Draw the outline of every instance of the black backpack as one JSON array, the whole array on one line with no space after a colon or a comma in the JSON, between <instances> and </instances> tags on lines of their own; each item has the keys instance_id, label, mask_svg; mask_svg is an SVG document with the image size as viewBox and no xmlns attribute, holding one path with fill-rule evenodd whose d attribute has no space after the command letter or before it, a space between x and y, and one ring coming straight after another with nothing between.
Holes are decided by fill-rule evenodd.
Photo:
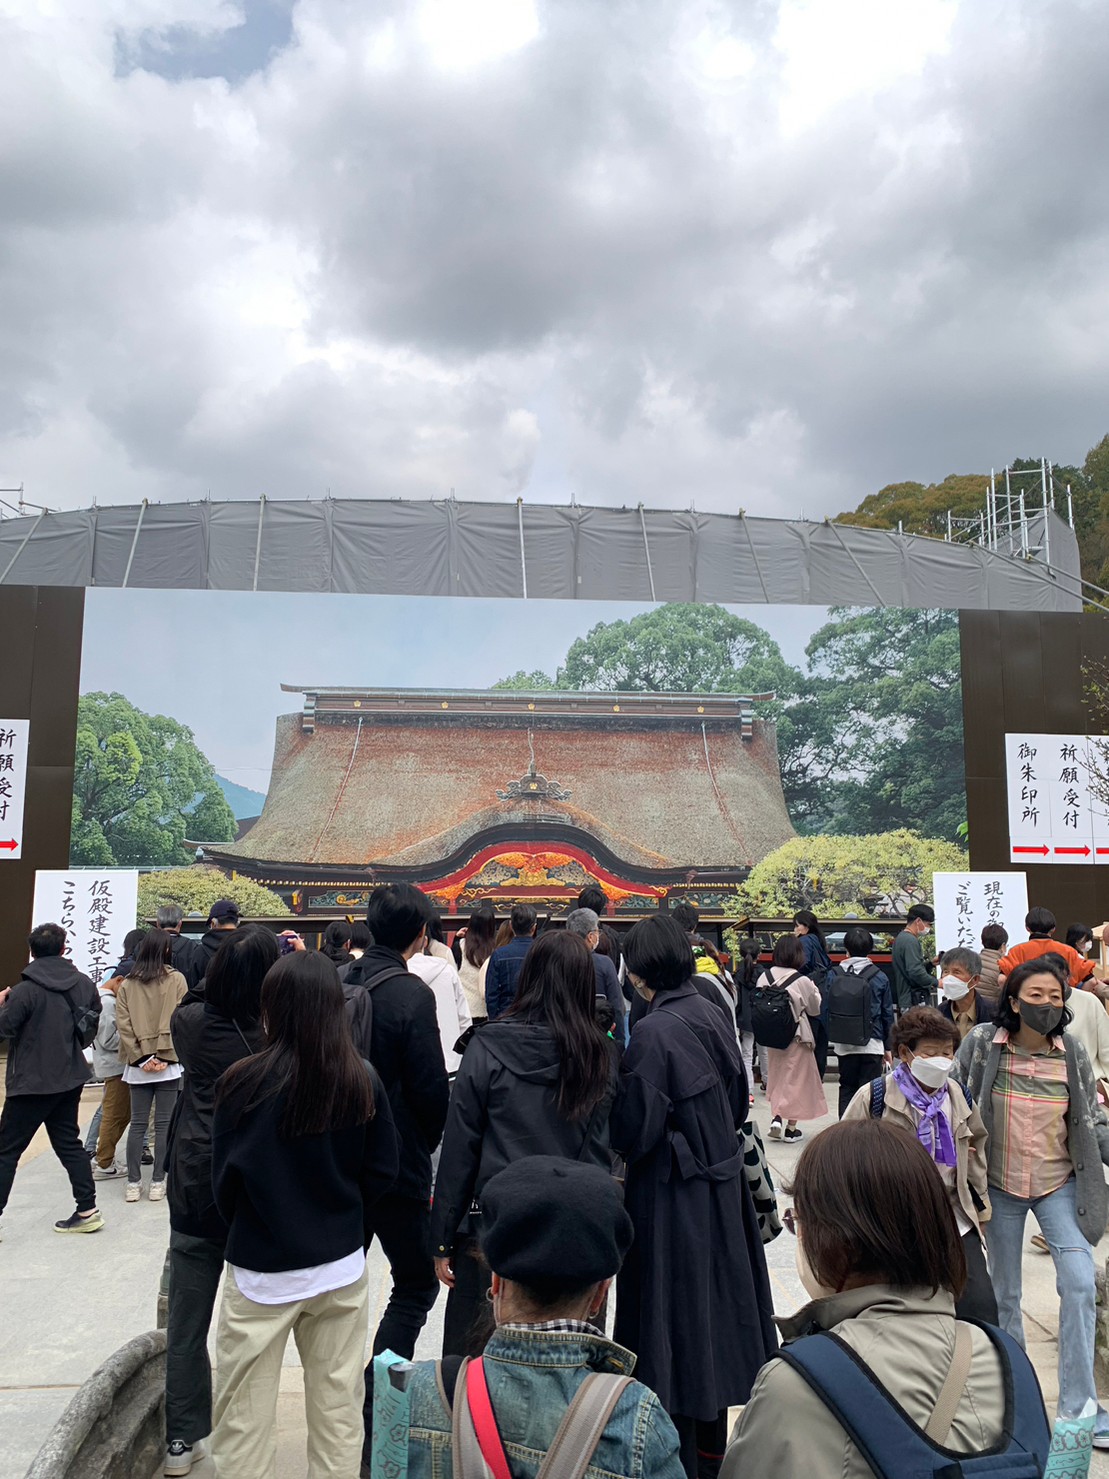
<instances>
[{"instance_id":1,"label":"black backpack","mask_svg":"<svg viewBox=\"0 0 1109 1479\"><path fill-rule=\"evenodd\" d=\"M841 965L835 965L828 978L826 992L826 1012L828 1040L844 1046L863 1047L871 1040L870 1020L871 982L879 969L871 963L859 973L845 970Z\"/></svg>"},{"instance_id":2,"label":"black backpack","mask_svg":"<svg viewBox=\"0 0 1109 1479\"><path fill-rule=\"evenodd\" d=\"M783 1050L789 1047L796 1035L798 1026L787 987L801 977L801 972L794 972L780 984L774 982L768 970L756 983L752 992L751 1013L752 1030L757 1044L762 1047Z\"/></svg>"},{"instance_id":3,"label":"black backpack","mask_svg":"<svg viewBox=\"0 0 1109 1479\"><path fill-rule=\"evenodd\" d=\"M363 986L367 999L364 1026L366 1042L371 1039L373 1020L373 991L380 984L395 977L406 977L412 974L404 966L389 966L366 979L362 957L346 967L346 975L340 977L342 985Z\"/></svg>"}]
</instances>

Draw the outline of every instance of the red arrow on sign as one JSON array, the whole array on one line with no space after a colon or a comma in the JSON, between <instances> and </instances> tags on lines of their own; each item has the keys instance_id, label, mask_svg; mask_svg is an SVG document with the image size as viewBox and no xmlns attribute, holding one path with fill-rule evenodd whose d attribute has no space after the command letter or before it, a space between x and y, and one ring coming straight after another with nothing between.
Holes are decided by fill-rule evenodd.
<instances>
[{"instance_id":1,"label":"red arrow on sign","mask_svg":"<svg viewBox=\"0 0 1109 1479\"><path fill-rule=\"evenodd\" d=\"M1045 845L1036 847L1028 846L1015 846L1011 849L1014 853L1031 854L1038 854L1044 856L1048 856L1049 848Z\"/></svg>"},{"instance_id":2,"label":"red arrow on sign","mask_svg":"<svg viewBox=\"0 0 1109 1479\"><path fill-rule=\"evenodd\" d=\"M1054 851L1057 855L1080 855L1089 856L1091 851L1088 845L1080 848L1077 847L1055 848Z\"/></svg>"},{"instance_id":3,"label":"red arrow on sign","mask_svg":"<svg viewBox=\"0 0 1109 1479\"><path fill-rule=\"evenodd\" d=\"M0 841L0 850L5 850L14 851L19 845L15 838L7 841Z\"/></svg>"}]
</instances>

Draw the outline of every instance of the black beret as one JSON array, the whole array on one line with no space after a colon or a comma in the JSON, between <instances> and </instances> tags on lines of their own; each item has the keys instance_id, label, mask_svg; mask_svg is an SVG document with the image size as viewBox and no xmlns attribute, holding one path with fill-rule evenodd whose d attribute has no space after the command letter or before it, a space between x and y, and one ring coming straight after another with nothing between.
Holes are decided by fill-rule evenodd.
<instances>
[{"instance_id":1,"label":"black beret","mask_svg":"<svg viewBox=\"0 0 1109 1479\"><path fill-rule=\"evenodd\" d=\"M633 1230L617 1181L600 1166L552 1156L533 1156L517 1161L490 1178L481 1192L483 1252L492 1270L502 1277L524 1284L536 1279L565 1281L567 1288L584 1287L615 1275L633 1239Z\"/></svg>"}]
</instances>

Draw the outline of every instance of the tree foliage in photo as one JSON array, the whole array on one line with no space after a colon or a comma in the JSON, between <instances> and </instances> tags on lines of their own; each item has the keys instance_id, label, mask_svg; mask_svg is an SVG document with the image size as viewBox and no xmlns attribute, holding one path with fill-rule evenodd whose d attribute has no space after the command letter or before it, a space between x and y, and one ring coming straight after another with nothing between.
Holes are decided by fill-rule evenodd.
<instances>
[{"instance_id":1,"label":"tree foliage in photo","mask_svg":"<svg viewBox=\"0 0 1109 1479\"><path fill-rule=\"evenodd\" d=\"M218 899L230 899L237 904L244 919L287 915L288 907L280 895L251 880L239 877L231 878L214 866L199 865L140 874L138 889L138 913L140 923L152 917L161 905L178 904L186 915L207 919L211 908Z\"/></svg>"},{"instance_id":2,"label":"tree foliage in photo","mask_svg":"<svg viewBox=\"0 0 1109 1479\"><path fill-rule=\"evenodd\" d=\"M71 848L72 863L90 866L146 866L183 863L185 836L211 842L230 841L236 834L236 820L217 782L212 767L186 726L167 716L145 714L120 694L92 693L80 697L77 726Z\"/></svg>"}]
</instances>

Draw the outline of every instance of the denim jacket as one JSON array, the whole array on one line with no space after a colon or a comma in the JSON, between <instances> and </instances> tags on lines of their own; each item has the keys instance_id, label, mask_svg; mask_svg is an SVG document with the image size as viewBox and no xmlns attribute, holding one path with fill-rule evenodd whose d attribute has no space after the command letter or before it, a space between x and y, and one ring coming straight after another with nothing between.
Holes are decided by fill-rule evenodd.
<instances>
[{"instance_id":1,"label":"denim jacket","mask_svg":"<svg viewBox=\"0 0 1109 1479\"><path fill-rule=\"evenodd\" d=\"M494 1332L484 1352L487 1386L514 1479L534 1479L576 1390L590 1371L629 1376L635 1365L635 1355L603 1337L539 1330L504 1329ZM635 1381L623 1391L586 1472L587 1479L684 1479L676 1430L653 1392ZM451 1414L440 1390L437 1362L418 1363L410 1385L409 1479L452 1479Z\"/></svg>"}]
</instances>

